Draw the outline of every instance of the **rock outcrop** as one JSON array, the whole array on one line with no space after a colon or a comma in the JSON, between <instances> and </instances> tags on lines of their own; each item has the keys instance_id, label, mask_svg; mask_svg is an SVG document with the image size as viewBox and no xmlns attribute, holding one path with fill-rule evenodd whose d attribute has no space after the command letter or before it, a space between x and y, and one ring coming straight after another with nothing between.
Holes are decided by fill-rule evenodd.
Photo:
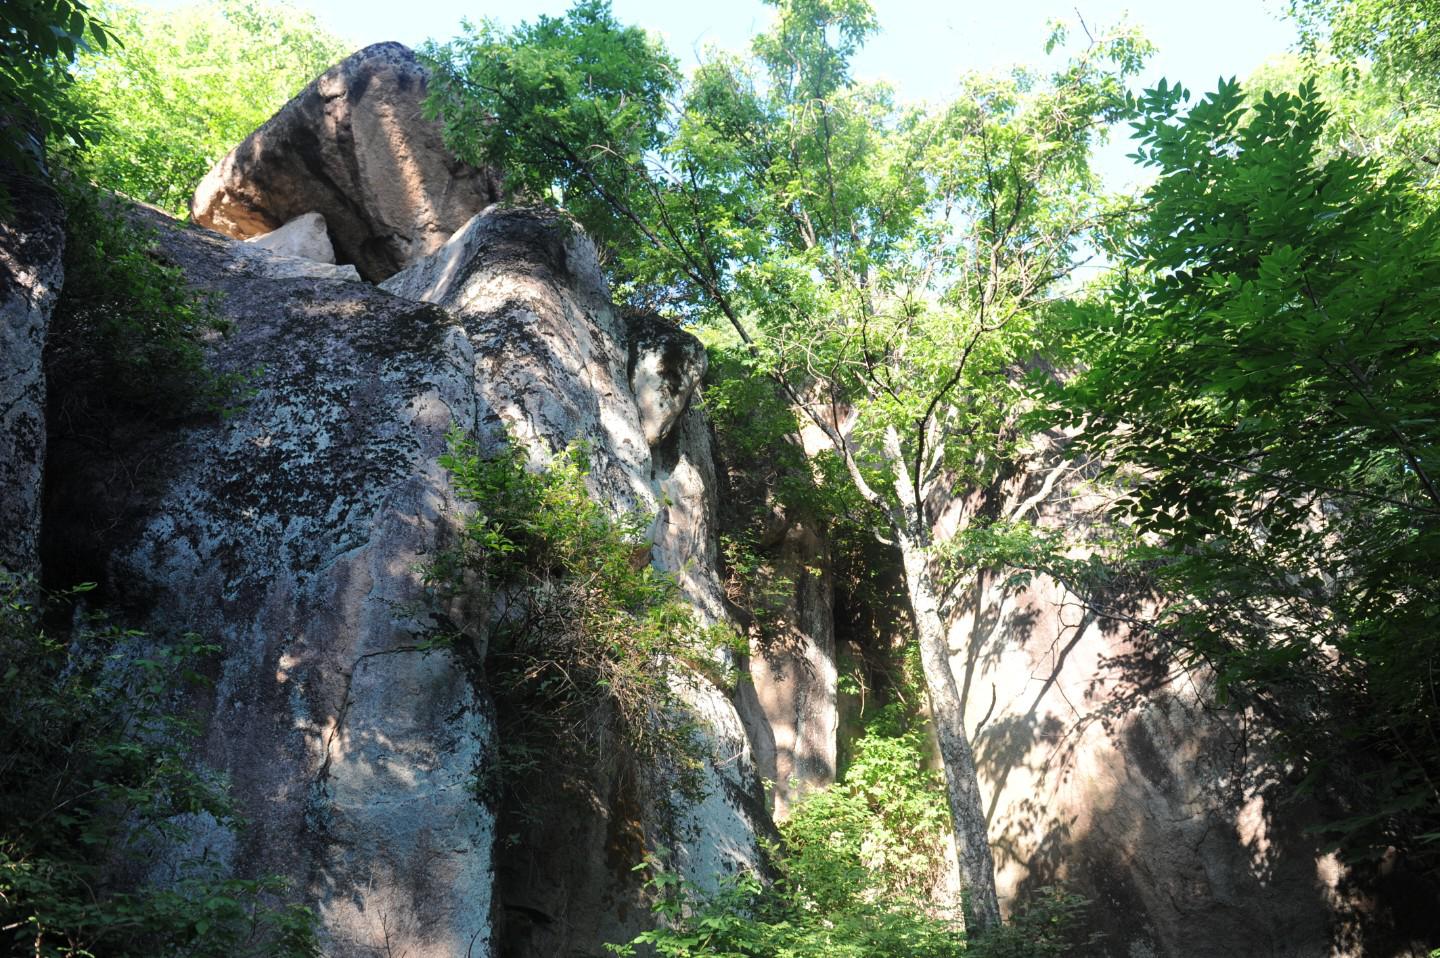
<instances>
[{"instance_id":1,"label":"rock outcrop","mask_svg":"<svg viewBox=\"0 0 1440 958\"><path fill-rule=\"evenodd\" d=\"M573 442L585 442L591 469L588 481L596 498L617 513L639 510L652 514L653 561L676 577L683 595L706 621L720 621L725 614L717 574L714 470L704 417L689 401L703 370L703 352L693 338L673 327L662 333L645 320L627 320L612 309L592 244L568 222L548 212L495 208L474 219L437 253L381 284L386 291L453 310L474 348L478 432L492 443L519 440L541 461ZM680 802L671 810L641 799L632 775L613 762L601 762L584 788L561 792L553 770L541 769L521 813L505 816L502 832L512 837L514 852L500 856L497 890L507 955L591 954L603 940L626 940L648 919L634 870L649 847L669 848L673 864L702 886L739 867L758 867L756 834L766 826L747 740L726 691L700 680L681 689L710 741L700 803ZM628 372L633 360L656 363L663 356L674 373L632 388ZM646 410L669 409L670 415L647 419Z\"/></svg>"},{"instance_id":2,"label":"rock outcrop","mask_svg":"<svg viewBox=\"0 0 1440 958\"><path fill-rule=\"evenodd\" d=\"M794 803L806 794L834 783L838 769L839 723L834 611L834 587L828 541L805 522L784 521L773 543L767 543L773 577L786 586L782 600L768 610L766 629L752 638L749 672L760 720L748 716L761 776L774 783L770 794L772 811L777 822L785 819Z\"/></svg>"},{"instance_id":3,"label":"rock outcrop","mask_svg":"<svg viewBox=\"0 0 1440 958\"><path fill-rule=\"evenodd\" d=\"M439 124L421 116L427 76L412 51L398 43L381 43L362 49L324 73L222 159L203 179L190 204L193 222L241 240L275 231L303 213L323 214L339 262L353 264L365 279L377 282L436 250L472 216L499 197L499 182L494 171L474 168L454 158L444 147Z\"/></svg>"},{"instance_id":4,"label":"rock outcrop","mask_svg":"<svg viewBox=\"0 0 1440 958\"><path fill-rule=\"evenodd\" d=\"M233 331L213 352L218 371L245 375L251 394L232 416L198 421L121 423L111 442L95 448L76 438L52 443L55 522L46 539L51 554L89 556L107 606L158 638L183 630L202 634L222 647L213 694L206 703L202 761L225 773L249 827L237 836L217 827L196 843L238 875L283 874L321 916L328 953L339 958L385 954L385 945L419 958L488 954L493 814L475 799L475 774L492 748L486 697L468 678L462 653L413 651L435 626L424 616L417 567L433 554L453 514L446 477L436 461L452 422L473 416L472 352L463 332L446 312L343 279L277 276L269 269L285 258L138 211L158 232L160 253L182 267L189 283L214 294Z\"/></svg>"},{"instance_id":5,"label":"rock outcrop","mask_svg":"<svg viewBox=\"0 0 1440 958\"><path fill-rule=\"evenodd\" d=\"M1114 586L1104 594L1078 595L1047 575L1016 583L1007 572L984 571L957 595L951 621L952 665L961 688L981 779L1002 902L1012 908L1041 888L1061 882L1094 902L1086 921L1102 937L1087 955L1213 958L1245 954L1350 955L1365 952L1337 946L1336 927L1346 915L1339 863L1306 828L1315 810L1288 797L1283 765L1267 750L1261 724L1211 708L1207 677L1163 660L1130 633L1129 621L1143 620L1151 597ZM1029 467L993 489L954 500L941 523L949 531L980 514L1064 528L1071 540L1080 540L1103 516L1103 496L1093 490L1082 464L1066 460L1063 437L1052 436L1036 449Z\"/></svg>"},{"instance_id":6,"label":"rock outcrop","mask_svg":"<svg viewBox=\"0 0 1440 958\"><path fill-rule=\"evenodd\" d=\"M588 443L593 494L610 509L653 512L653 555L707 622L725 615L716 570L714 478L707 427L690 397L699 372L684 368L645 387L647 404L676 411L653 449L626 372L635 349L651 348L611 306L592 244L554 213L496 208L472 220L439 258L464 250L444 295L434 295L426 262L391 279L387 291L322 272L297 275L289 269L334 270L136 212L158 229L160 252L217 299L235 330L214 352L216 370L248 374L251 397L228 419L122 423L101 450L71 438L53 444L57 473L50 501L67 504L47 540L51 553L89 556L105 603L154 635L195 630L223 646L213 695L205 703L203 761L227 774L249 828L236 835L216 826L195 843L238 875L283 874L321 916L328 953L336 958L405 953L418 958L550 953L558 945L588 953L638 932L649 919L634 868L652 848L664 847L687 876L704 886L737 867L759 867L756 836L767 824L745 735L726 690L698 678L681 691L709 739L709 760L700 798L638 804L626 781L596 779L596 802L537 803L538 829L495 851L497 807L479 783L496 759L495 720L484 682L484 631L471 648L423 650L439 616L464 612L433 607L418 570L448 540L458 508L438 459L453 424L491 443L519 441L539 459L575 440ZM672 328L666 355L700 355L688 335Z\"/></svg>"},{"instance_id":7,"label":"rock outcrop","mask_svg":"<svg viewBox=\"0 0 1440 958\"><path fill-rule=\"evenodd\" d=\"M327 264L335 264L335 252L328 235L324 216L317 212L310 212L292 219L276 230L249 238L246 242L256 247L267 249L285 256L308 259Z\"/></svg>"},{"instance_id":8,"label":"rock outcrop","mask_svg":"<svg viewBox=\"0 0 1440 958\"><path fill-rule=\"evenodd\" d=\"M0 568L20 576L39 576L38 550L44 462L46 389L43 355L50 314L59 292L63 276L64 216L58 198L48 184L34 178L0 172L14 212L8 219L0 219Z\"/></svg>"}]
</instances>

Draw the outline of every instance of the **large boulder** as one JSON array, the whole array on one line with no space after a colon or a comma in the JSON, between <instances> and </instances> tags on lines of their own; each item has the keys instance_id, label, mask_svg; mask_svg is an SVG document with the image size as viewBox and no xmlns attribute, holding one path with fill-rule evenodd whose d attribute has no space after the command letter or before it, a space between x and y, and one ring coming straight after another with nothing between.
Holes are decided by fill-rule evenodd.
<instances>
[{"instance_id":1,"label":"large boulder","mask_svg":"<svg viewBox=\"0 0 1440 958\"><path fill-rule=\"evenodd\" d=\"M4 174L3 184L13 208L9 218L0 218L0 568L21 576L37 575L42 480L45 452L45 417L46 395L43 355L50 314L60 290L63 273L64 217L58 198L48 184L34 177Z\"/></svg>"},{"instance_id":2,"label":"large boulder","mask_svg":"<svg viewBox=\"0 0 1440 958\"><path fill-rule=\"evenodd\" d=\"M1403 900L1370 884L1365 894L1314 828L1321 820L1314 802L1296 799L1285 760L1270 746L1263 717L1214 708L1212 681L1203 669L1186 669L1132 627L1153 609L1153 598L1139 586L1114 581L1102 592L1077 592L1045 574L1019 580L1008 570L983 570L959 588L951 608L952 667L962 694L981 780L1002 903L1012 909L1044 887L1062 882L1094 903L1085 916L1090 930L1103 936L1085 954L1117 958L1210 958L1262 954L1347 956L1412 953L1385 940L1389 903ZM1108 500L1081 459L1071 458L1063 434L1039 439L1025 465L1006 481L952 500L939 523L944 536L980 517L1025 521L1064 531L1071 542L1104 537Z\"/></svg>"},{"instance_id":3,"label":"large boulder","mask_svg":"<svg viewBox=\"0 0 1440 958\"><path fill-rule=\"evenodd\" d=\"M418 568L438 548L454 513L446 475L437 462L452 422L473 418L472 352L464 333L445 311L334 277L337 267L276 255L139 209L134 214L158 231L158 254L182 267L187 282L212 294L234 331L212 353L216 370L246 376L247 396L231 415L117 422L110 437L66 436L54 440L47 555L100 582L99 602L156 638L194 631L221 646L213 691L202 704L204 734L200 759L225 774L248 827L235 834L215 825L192 844L239 876L282 875L321 918L327 953L335 958L406 953L415 958L489 955L493 814L476 797L476 774L492 750L487 700L461 661L477 650L415 652L432 630Z\"/></svg>"},{"instance_id":4,"label":"large boulder","mask_svg":"<svg viewBox=\"0 0 1440 958\"><path fill-rule=\"evenodd\" d=\"M727 690L701 679L677 683L710 746L702 793L646 803L629 776L597 776L587 801L539 781L539 799L501 832L494 782L497 725L485 678L483 611L434 604L419 570L450 540L460 510L438 460L454 425L493 443L519 441L539 459L577 439L590 444L592 493L610 509L653 512L653 562L672 573L704 622L725 616L716 568L714 472L704 417L686 395L660 400L680 412L654 451L626 373L633 346L630 327L611 305L593 245L571 225L549 212L495 208L473 219L452 244L465 251L445 295L436 295L423 262L380 288L338 277L333 266L287 257L138 210L159 232L159 254L181 266L189 283L213 293L234 330L213 352L216 370L248 375L248 399L228 416L120 422L98 447L87 436L52 441L54 519L48 549L101 582L97 600L154 636L194 630L222 646L213 693L206 697L202 759L228 777L248 828L234 834L215 824L190 845L242 876L283 874L320 916L327 954L341 958L407 953L414 958L599 952L602 942L628 939L650 919L635 865L660 845L690 879L711 887L727 871L760 866L756 833L768 827L747 743ZM426 651L439 626L463 628L474 643Z\"/></svg>"},{"instance_id":5,"label":"large boulder","mask_svg":"<svg viewBox=\"0 0 1440 958\"><path fill-rule=\"evenodd\" d=\"M651 514L652 561L673 576L704 622L723 621L727 613L719 581L715 523L716 483L708 427L691 397L703 371L704 353L692 336L650 317L623 317L612 306L592 243L569 222L546 211L494 207L472 220L443 249L383 283L381 288L452 310L473 344L479 433L486 442L519 441L540 462L571 443L584 442L590 462L589 486L596 499L617 513L638 510ZM668 848L673 866L699 885L713 887L721 875L761 864L755 835L768 826L748 742L727 690L702 679L678 684L709 746L700 801L649 799L613 755L595 765L584 787L560 788L561 772L545 764L519 783L524 805L502 809L499 832L513 842L513 850L497 857L498 939L505 955L599 954L601 942L626 940L649 920L644 895L634 870L649 849ZM652 379L630 375L637 364L668 371Z\"/></svg>"},{"instance_id":6,"label":"large boulder","mask_svg":"<svg viewBox=\"0 0 1440 958\"><path fill-rule=\"evenodd\" d=\"M291 220L277 230L249 238L246 242L256 247L267 249L282 255L313 260L320 263L331 264L336 263L334 248L329 238L324 218L319 212L310 212Z\"/></svg>"},{"instance_id":7,"label":"large boulder","mask_svg":"<svg viewBox=\"0 0 1440 958\"><path fill-rule=\"evenodd\" d=\"M191 202L193 222L242 240L277 230L300 215L318 211L325 219L339 262L354 264L364 278L377 282L435 250L473 215L498 198L500 186L495 172L470 166L453 157L444 146L439 124L421 116L427 77L412 51L398 43L381 43L364 48L325 72L227 155L204 177Z\"/></svg>"}]
</instances>

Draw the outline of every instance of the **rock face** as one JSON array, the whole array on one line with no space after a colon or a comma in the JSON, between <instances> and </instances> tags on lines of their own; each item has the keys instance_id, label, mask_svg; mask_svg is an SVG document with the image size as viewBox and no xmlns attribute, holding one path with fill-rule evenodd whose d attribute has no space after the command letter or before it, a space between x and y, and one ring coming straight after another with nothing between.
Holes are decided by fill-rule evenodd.
<instances>
[{"instance_id":1,"label":"rock face","mask_svg":"<svg viewBox=\"0 0 1440 958\"><path fill-rule=\"evenodd\" d=\"M707 359L703 346L693 336L677 335L673 325L661 317L648 314L638 314L628 317L630 347L627 369L627 378L636 401L645 438L651 446L656 446L671 432L706 373Z\"/></svg>"},{"instance_id":2,"label":"rock face","mask_svg":"<svg viewBox=\"0 0 1440 958\"><path fill-rule=\"evenodd\" d=\"M275 231L252 237L245 241L257 247L267 249L285 256L308 259L327 264L335 264L335 253L328 235L324 217L319 212L310 212L291 220Z\"/></svg>"},{"instance_id":3,"label":"rock face","mask_svg":"<svg viewBox=\"0 0 1440 958\"><path fill-rule=\"evenodd\" d=\"M1258 727L1205 708L1206 679L1152 658L1130 635L1121 618L1145 615L1145 595L1077 596L1047 576L1011 586L1005 576L987 572L978 576L956 601L951 624L952 664L964 698L984 793L1002 903L1010 906L1042 887L1062 881L1094 902L1087 921L1105 937L1087 955L1210 958L1243 954L1342 955L1362 952L1331 948L1344 907L1338 864L1304 828L1309 813L1303 803L1285 800L1280 763L1268 758ZM1076 537L1094 522L1102 500L1085 486L1083 473L1063 456L1063 437L1051 437L1022 474L986 493L955 500L941 524L952 530L980 512L1065 528Z\"/></svg>"},{"instance_id":4,"label":"rock face","mask_svg":"<svg viewBox=\"0 0 1440 958\"><path fill-rule=\"evenodd\" d=\"M775 576L789 584L780 608L771 609L765 633L752 638L749 674L762 721L748 720L762 777L774 783L770 796L775 820L787 819L792 804L806 793L829 786L836 779L839 723L833 588L828 542L805 523L785 522L771 548Z\"/></svg>"},{"instance_id":5,"label":"rock face","mask_svg":"<svg viewBox=\"0 0 1440 958\"><path fill-rule=\"evenodd\" d=\"M10 220L0 220L0 568L22 576L39 574L38 545L44 461L46 392L43 356L48 321L62 282L64 241L63 212L53 189L38 180L1 173L14 209Z\"/></svg>"},{"instance_id":6,"label":"rock face","mask_svg":"<svg viewBox=\"0 0 1440 958\"><path fill-rule=\"evenodd\" d=\"M704 416L689 401L703 369L703 353L693 339L672 326L662 333L645 320L628 322L612 309L591 243L568 223L542 211L496 208L476 217L435 254L383 283L382 288L411 299L438 303L455 313L474 348L478 432L497 443L507 433L541 459L575 441L587 443L592 494L613 510L651 512L654 563L675 575L684 596L708 622L725 615L716 569L714 471ZM505 955L597 954L600 942L626 940L647 918L633 870L648 847L668 847L683 874L705 886L738 867L758 867L755 835L766 824L747 741L726 691L699 680L681 689L708 737L713 757L705 769L704 798L699 804L681 802L673 813L642 803L617 765L601 763L585 789L562 794L542 769L521 814L506 816L502 832L515 838L514 851L499 857L497 892ZM660 364L667 356L674 373L632 389L628 370L632 363ZM647 419L646 410L667 409L673 414Z\"/></svg>"},{"instance_id":7,"label":"rock face","mask_svg":"<svg viewBox=\"0 0 1440 958\"><path fill-rule=\"evenodd\" d=\"M496 762L495 719L483 676L484 637L455 651L421 650L440 614L469 623L464 609L435 610L417 571L451 536L457 508L438 460L452 424L495 444L513 437L540 458L574 440L589 443L592 492L611 509L653 512L653 557L708 622L725 615L716 570L714 479L707 427L688 394L634 396L626 369L635 350L696 354L687 335L672 328L670 344L638 339L613 309L590 241L552 213L495 208L474 219L451 243L465 251L447 294L424 301L425 262L387 282L390 292L323 273L293 274L291 264L335 271L169 222L150 210L135 214L159 228L161 253L181 266L190 282L215 293L234 330L213 357L219 372L250 371L253 396L229 419L125 423L101 450L71 439L54 442L56 523L47 538L50 554L88 556L103 602L155 636L188 629L212 638L223 648L207 712L202 760L227 774L249 828L237 835L215 826L195 844L239 875L284 874L321 917L327 954L339 958L407 953L415 958L600 952L601 942L626 940L649 920L634 868L649 848L669 847L673 864L703 886L738 867L760 867L755 835L767 825L747 742L726 690L698 678L681 689L711 745L702 798L640 805L629 780L597 774L589 802L558 794L528 810L536 823L497 848L495 799L478 786ZM642 421L641 403L678 411L653 449ZM646 389L692 389L699 373L683 369Z\"/></svg>"},{"instance_id":8,"label":"rock face","mask_svg":"<svg viewBox=\"0 0 1440 958\"><path fill-rule=\"evenodd\" d=\"M451 422L473 420L472 352L462 330L439 308L397 299L367 285L324 278L273 277L273 254L140 212L158 227L161 253L181 266L189 282L215 293L234 330L213 355L219 371L247 373L253 394L230 419L128 424L101 450L70 441L54 444L56 521L48 537L50 554L90 556L107 605L159 638L179 630L199 632L223 648L206 716L202 760L225 773L249 827L237 837L217 828L202 842L238 875L284 874L322 918L328 954L343 958L386 954L386 946L419 958L488 954L493 814L475 799L475 772L492 750L487 699L467 675L462 653L412 651L434 626L414 608L424 597L416 568L434 552L452 513L446 477L436 462Z\"/></svg>"},{"instance_id":9,"label":"rock face","mask_svg":"<svg viewBox=\"0 0 1440 958\"><path fill-rule=\"evenodd\" d=\"M354 264L363 278L376 282L437 249L473 215L498 198L497 174L459 162L444 149L439 124L424 119L420 112L425 92L426 75L411 51L398 43L381 43L360 50L320 76L223 159L203 178L190 205L194 222L241 240L277 230L296 217L315 211L324 216L339 262Z\"/></svg>"}]
</instances>

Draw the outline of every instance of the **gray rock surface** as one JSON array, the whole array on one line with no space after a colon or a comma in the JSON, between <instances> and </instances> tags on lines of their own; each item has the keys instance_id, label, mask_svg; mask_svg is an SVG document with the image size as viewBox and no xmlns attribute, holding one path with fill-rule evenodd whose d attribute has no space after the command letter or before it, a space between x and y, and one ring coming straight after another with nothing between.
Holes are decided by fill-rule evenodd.
<instances>
[{"instance_id":1,"label":"gray rock surface","mask_svg":"<svg viewBox=\"0 0 1440 958\"><path fill-rule=\"evenodd\" d=\"M686 408L704 376L707 366L707 356L701 343L662 317L649 314L637 314L628 317L629 347L627 376L647 441L653 448L667 437Z\"/></svg>"},{"instance_id":2,"label":"gray rock surface","mask_svg":"<svg viewBox=\"0 0 1440 958\"><path fill-rule=\"evenodd\" d=\"M498 847L493 793L478 787L497 760L494 713L483 678L483 622L459 607L443 611L476 640L454 651L419 649L437 623L419 571L453 533L458 508L438 459L453 423L495 444L512 435L539 460L574 440L590 443L592 492L610 509L653 512L653 555L708 622L725 615L716 570L714 474L704 416L682 396L661 400L682 411L653 452L627 379L631 327L614 312L590 241L552 213L494 208L455 238L467 250L438 305L409 281L428 274L425 263L387 283L393 293L321 273L287 274L287 263L323 271L336 267L285 257L141 210L134 215L159 229L159 251L200 288L214 292L235 331L214 347L219 372L248 372L253 395L229 418L123 422L99 449L76 437L53 444L59 478L51 502L66 504L50 542L57 553L91 557L100 601L159 638L180 629L199 632L222 646L214 690L196 705L206 714L202 760L227 774L248 828L234 835L215 825L193 843L239 875L285 874L321 917L328 955L347 958L408 954L414 958L548 954L561 945L588 953L634 934L649 921L635 866L649 849L667 847L677 868L704 886L737 867L759 867L756 836L767 824L745 735L725 690L698 678L680 690L708 736L711 756L700 801L639 802L630 777L597 773L590 796L557 794L525 810L537 825Z\"/></svg>"},{"instance_id":3,"label":"gray rock surface","mask_svg":"<svg viewBox=\"0 0 1440 958\"><path fill-rule=\"evenodd\" d=\"M771 559L773 576L790 584L778 606L767 610L766 630L752 637L749 673L762 720L759 731L752 731L761 776L773 782L771 804L776 821L786 819L793 804L807 793L830 786L836 778L839 722L834 611L834 590L828 541L814 529L802 522L786 521L776 533L775 543L762 543Z\"/></svg>"},{"instance_id":4,"label":"gray rock surface","mask_svg":"<svg viewBox=\"0 0 1440 958\"><path fill-rule=\"evenodd\" d=\"M44 181L0 172L14 208L12 217L0 221L0 568L21 576L39 575L38 545L45 452L46 390L43 355L50 314L60 291L63 271L64 213L54 192Z\"/></svg>"},{"instance_id":5,"label":"gray rock surface","mask_svg":"<svg viewBox=\"0 0 1440 958\"><path fill-rule=\"evenodd\" d=\"M684 595L707 621L721 621L726 614L717 574L714 468L703 414L688 401L704 355L689 336L670 328L690 366L647 388L648 402L675 411L652 447L628 373L636 327L614 311L591 243L567 222L543 211L496 208L479 215L434 255L384 282L382 288L416 300L436 302L453 311L473 344L481 433L497 443L506 432L529 449L538 464L571 442L586 442L591 466L589 484L598 500L617 512L639 509L654 515L652 556L657 566L674 574ZM667 847L681 872L705 886L739 867L757 867L756 833L766 827L746 736L725 690L698 680L680 688L707 734L713 758L706 766L703 802L679 802L674 816L642 798L615 763L595 769L587 790L561 795L543 770L524 810L501 830L518 836L513 855L500 855L498 891L507 955L596 954L601 941L623 941L644 926L647 917L634 869L648 848Z\"/></svg>"},{"instance_id":6,"label":"gray rock surface","mask_svg":"<svg viewBox=\"0 0 1440 958\"><path fill-rule=\"evenodd\" d=\"M296 217L314 211L323 214L339 262L354 264L366 280L380 280L439 248L469 218L499 197L497 174L459 162L444 149L439 125L421 116L426 77L413 52L398 43L380 43L362 49L325 72L220 161L199 184L190 206L194 222L240 240L275 231Z\"/></svg>"},{"instance_id":7,"label":"gray rock surface","mask_svg":"<svg viewBox=\"0 0 1440 958\"><path fill-rule=\"evenodd\" d=\"M324 216L317 212L310 212L292 219L276 230L246 239L247 243L287 256L307 259L328 264L335 264L335 253L328 235Z\"/></svg>"},{"instance_id":8,"label":"gray rock surface","mask_svg":"<svg viewBox=\"0 0 1440 958\"><path fill-rule=\"evenodd\" d=\"M475 775L492 751L487 699L467 675L467 652L413 651L431 631L418 569L446 535L454 510L446 477L436 461L451 423L474 419L473 354L463 331L440 309L391 297L365 284L268 274L269 253L139 211L159 228L159 248L196 286L213 292L235 331L213 353L219 371L247 373L253 395L229 418L122 424L102 448L67 441L55 444L57 527L51 535L57 553L93 557L105 604L159 637L194 630L222 647L213 693L198 706L206 713L202 759L227 775L248 827L236 837L217 831L201 840L238 875L284 874L321 916L328 954L340 958L407 953L414 958L489 954L493 814L475 798Z\"/></svg>"}]
</instances>

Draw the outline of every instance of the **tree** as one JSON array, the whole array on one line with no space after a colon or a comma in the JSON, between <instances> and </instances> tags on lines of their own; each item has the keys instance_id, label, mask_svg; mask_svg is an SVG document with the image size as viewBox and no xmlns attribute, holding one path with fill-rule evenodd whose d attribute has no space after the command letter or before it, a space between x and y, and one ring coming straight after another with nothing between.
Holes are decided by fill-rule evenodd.
<instances>
[{"instance_id":1,"label":"tree","mask_svg":"<svg viewBox=\"0 0 1440 958\"><path fill-rule=\"evenodd\" d=\"M1440 33L1434 28L1440 15L1440 3L1435 0L1291 0L1289 12L1300 28L1305 68L1320 79L1320 87L1332 112L1332 130L1345 150L1379 158L1416 176L1422 184L1432 184L1440 170L1440 82L1433 67L1440 52Z\"/></svg>"},{"instance_id":2,"label":"tree","mask_svg":"<svg viewBox=\"0 0 1440 958\"><path fill-rule=\"evenodd\" d=\"M111 29L78 0L13 0L0 9L0 166L31 172L39 171L46 141L81 147L95 138L95 118L77 106L72 95L72 65L86 49L108 50L115 39ZM7 212L8 196L0 186L0 215Z\"/></svg>"},{"instance_id":3,"label":"tree","mask_svg":"<svg viewBox=\"0 0 1440 958\"><path fill-rule=\"evenodd\" d=\"M620 291L635 302L727 328L754 371L774 378L792 405L829 438L833 454L900 551L947 781L947 797L969 902L966 924L979 935L1000 924L984 811L945 634L942 586L931 560L935 502L959 484L982 481L1002 467L1012 444L1006 396L1045 299L1074 267L1076 248L1101 218L1086 157L1099 128L1124 110L1123 79L1140 65L1145 45L1128 33L1098 40L1051 78L1020 70L1001 78L969 77L952 105L933 110L897 105L887 87L854 82L849 60L878 25L866 0L776 0L776 24L754 42L752 60L718 54L683 83L665 52L639 30L620 26L602 0L582 0L563 18L545 17L507 33L487 23L426 54L432 70L430 111L444 120L447 142L464 159L499 163L517 186L564 203L602 244Z\"/></svg>"},{"instance_id":4,"label":"tree","mask_svg":"<svg viewBox=\"0 0 1440 958\"><path fill-rule=\"evenodd\" d=\"M312 14L266 0L224 0L168 12L120 3L108 4L103 11L125 43L82 55L73 96L82 107L100 119L100 137L85 151L82 169L98 185L162 207L179 216L187 215L190 197L202 177L222 157L318 75L349 52L344 42L324 29Z\"/></svg>"},{"instance_id":5,"label":"tree","mask_svg":"<svg viewBox=\"0 0 1440 958\"><path fill-rule=\"evenodd\" d=\"M1313 85L1248 102L1233 80L1186 110L1187 92L1164 84L1141 99L1139 158L1159 172L1136 230L1110 251L1119 271L1109 291L1075 314L1071 381L1050 389L1060 423L1078 428L1080 446L1108 463L1127 493L1120 504L1150 542L1141 555L1156 566L1162 593L1178 597L1155 625L1166 650L1213 671L1222 700L1260 711L1312 783L1323 782L1342 807L1329 826L1338 843L1359 856L1397 847L1434 874L1440 864L1440 725L1436 673L1440 648L1440 394L1440 220L1399 173L1383 177L1378 161L1321 151L1328 116Z\"/></svg>"}]
</instances>

